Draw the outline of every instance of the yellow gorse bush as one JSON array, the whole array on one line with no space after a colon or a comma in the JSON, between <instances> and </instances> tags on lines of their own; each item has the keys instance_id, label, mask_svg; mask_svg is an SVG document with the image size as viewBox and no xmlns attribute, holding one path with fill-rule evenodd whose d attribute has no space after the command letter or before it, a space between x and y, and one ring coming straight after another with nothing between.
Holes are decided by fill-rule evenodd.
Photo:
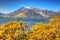
<instances>
[{"instance_id":1,"label":"yellow gorse bush","mask_svg":"<svg viewBox=\"0 0 60 40\"><path fill-rule=\"evenodd\" d=\"M60 40L60 18L59 17L55 18L57 17L50 19L50 22L48 24L38 23L36 25L32 26L32 32L29 36L29 40L31 39L32 40Z\"/></svg>"},{"instance_id":2,"label":"yellow gorse bush","mask_svg":"<svg viewBox=\"0 0 60 40\"><path fill-rule=\"evenodd\" d=\"M27 24L22 21L18 22L16 21L12 21L2 24L2 26L0 26L0 40L60 40L60 18L59 17L55 18L57 17L53 18L51 18L49 23L47 24L39 23L35 23L37 24L33 25L31 29L29 29Z\"/></svg>"},{"instance_id":3,"label":"yellow gorse bush","mask_svg":"<svg viewBox=\"0 0 60 40\"><path fill-rule=\"evenodd\" d=\"M27 25L21 21L20 22L10 21L10 22L5 23L0 27L0 38L1 40L20 40L21 38L20 37L21 37L21 34L20 31L25 31L23 29L25 29L26 30L27 29ZM24 28L23 27L24 27ZM23 28L23 29L22 29Z\"/></svg>"}]
</instances>

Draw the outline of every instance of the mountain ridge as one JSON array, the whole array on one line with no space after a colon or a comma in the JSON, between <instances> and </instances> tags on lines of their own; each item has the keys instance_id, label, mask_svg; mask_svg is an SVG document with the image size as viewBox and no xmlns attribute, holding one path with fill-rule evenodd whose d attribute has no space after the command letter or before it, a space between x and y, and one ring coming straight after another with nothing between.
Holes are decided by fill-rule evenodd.
<instances>
[{"instance_id":1,"label":"mountain ridge","mask_svg":"<svg viewBox=\"0 0 60 40\"><path fill-rule=\"evenodd\" d=\"M13 12L8 14L4 14L5 16L3 17L7 17L20 18L40 18L45 17L43 18L48 18L54 15L55 14L59 13L57 12L56 12L48 10L42 10L37 8L27 7L23 7ZM59 14L60 16L60 11ZM0 14L0 16L1 16L1 15Z\"/></svg>"}]
</instances>

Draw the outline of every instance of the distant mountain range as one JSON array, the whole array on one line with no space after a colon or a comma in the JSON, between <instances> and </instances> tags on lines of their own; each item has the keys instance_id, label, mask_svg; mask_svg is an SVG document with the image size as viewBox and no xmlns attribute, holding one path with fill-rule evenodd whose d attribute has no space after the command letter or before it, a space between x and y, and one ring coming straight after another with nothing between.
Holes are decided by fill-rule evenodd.
<instances>
[{"instance_id":1,"label":"distant mountain range","mask_svg":"<svg viewBox=\"0 0 60 40\"><path fill-rule=\"evenodd\" d=\"M44 10L36 8L28 7L23 7L11 13L7 14L0 13L0 17L5 17L18 18L42 18L43 17L44 18L48 18L54 16L58 15L57 16L59 15L60 17L60 10L59 12L55 12L50 10Z\"/></svg>"}]
</instances>

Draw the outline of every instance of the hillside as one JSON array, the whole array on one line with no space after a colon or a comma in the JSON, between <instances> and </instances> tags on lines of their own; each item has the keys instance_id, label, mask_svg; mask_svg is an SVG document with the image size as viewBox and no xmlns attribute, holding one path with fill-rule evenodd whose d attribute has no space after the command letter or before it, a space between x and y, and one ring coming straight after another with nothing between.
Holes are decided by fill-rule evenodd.
<instances>
[{"instance_id":1,"label":"hillside","mask_svg":"<svg viewBox=\"0 0 60 40\"><path fill-rule=\"evenodd\" d=\"M60 15L60 12L56 12L49 10L44 10L36 8L30 7L23 7L15 11L8 14L4 14L4 15L0 13L0 17L5 17L18 18L47 18L51 17L55 15Z\"/></svg>"}]
</instances>

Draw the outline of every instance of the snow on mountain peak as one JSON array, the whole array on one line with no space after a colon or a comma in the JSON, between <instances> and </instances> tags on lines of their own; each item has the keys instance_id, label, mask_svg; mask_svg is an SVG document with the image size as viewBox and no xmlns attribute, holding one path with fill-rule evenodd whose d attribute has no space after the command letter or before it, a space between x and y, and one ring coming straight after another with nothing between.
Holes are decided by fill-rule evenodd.
<instances>
[{"instance_id":1,"label":"snow on mountain peak","mask_svg":"<svg viewBox=\"0 0 60 40\"><path fill-rule=\"evenodd\" d=\"M24 7L30 9L32 7L26 6L28 7Z\"/></svg>"}]
</instances>

